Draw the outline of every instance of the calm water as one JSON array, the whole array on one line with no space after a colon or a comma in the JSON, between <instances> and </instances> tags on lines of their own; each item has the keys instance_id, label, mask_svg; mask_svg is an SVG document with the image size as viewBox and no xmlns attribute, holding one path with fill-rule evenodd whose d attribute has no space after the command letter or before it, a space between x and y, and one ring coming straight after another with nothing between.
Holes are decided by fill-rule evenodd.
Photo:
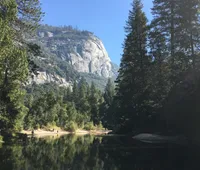
<instances>
[{"instance_id":1,"label":"calm water","mask_svg":"<svg viewBox=\"0 0 200 170\"><path fill-rule=\"evenodd\" d=\"M86 136L73 136L69 135L58 138L45 138L41 139L31 138L24 141L18 141L10 143L6 143L2 146L0 146L0 170L187 170L200 169L200 150L196 148L194 149L178 146L171 146L167 145L163 146L148 145L139 143L127 137L106 136L102 137Z\"/></svg>"}]
</instances>

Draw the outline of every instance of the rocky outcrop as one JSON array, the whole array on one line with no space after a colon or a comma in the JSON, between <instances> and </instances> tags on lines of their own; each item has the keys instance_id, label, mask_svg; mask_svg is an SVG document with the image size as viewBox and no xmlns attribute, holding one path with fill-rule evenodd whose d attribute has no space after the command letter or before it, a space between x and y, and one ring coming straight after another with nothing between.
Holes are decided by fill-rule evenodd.
<instances>
[{"instance_id":1,"label":"rocky outcrop","mask_svg":"<svg viewBox=\"0 0 200 170\"><path fill-rule=\"evenodd\" d=\"M111 61L105 48L103 44L99 39L94 36L89 36L91 37L86 40L82 40L81 43L76 44L73 48L73 51L68 53L68 58L73 66L76 71L80 72L92 73L108 78L106 77L111 77L113 76L112 71Z\"/></svg>"},{"instance_id":2,"label":"rocky outcrop","mask_svg":"<svg viewBox=\"0 0 200 170\"><path fill-rule=\"evenodd\" d=\"M106 78L116 76L116 69L112 63L106 50L101 40L93 34L87 31L81 31L75 30L70 27L53 27L47 26L44 28L39 30L38 33L39 41L41 42L53 53L63 60L71 64L76 71L81 72L88 73L92 73Z\"/></svg>"},{"instance_id":3,"label":"rocky outcrop","mask_svg":"<svg viewBox=\"0 0 200 170\"><path fill-rule=\"evenodd\" d=\"M185 137L183 136L166 136L154 134L142 133L143 134L139 134L133 137L134 140L138 140L142 142L156 144L168 144L166 143L171 144L169 143L174 144L182 144L186 145L187 143L187 141Z\"/></svg>"},{"instance_id":4,"label":"rocky outcrop","mask_svg":"<svg viewBox=\"0 0 200 170\"><path fill-rule=\"evenodd\" d=\"M60 86L68 87L72 86L72 82L68 82L63 78L55 74L49 74L46 72L41 72L39 71L37 75L32 75L31 79L30 77L29 79L29 83L31 83L35 82L37 84L51 83L52 82L58 84Z\"/></svg>"}]
</instances>

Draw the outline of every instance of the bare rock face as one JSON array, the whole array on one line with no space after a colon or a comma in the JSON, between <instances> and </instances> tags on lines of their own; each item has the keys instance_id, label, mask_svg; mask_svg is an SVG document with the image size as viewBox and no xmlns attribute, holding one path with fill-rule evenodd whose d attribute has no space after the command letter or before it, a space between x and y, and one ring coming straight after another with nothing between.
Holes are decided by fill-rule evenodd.
<instances>
[{"instance_id":1,"label":"bare rock face","mask_svg":"<svg viewBox=\"0 0 200 170\"><path fill-rule=\"evenodd\" d=\"M111 78L115 79L117 77L118 67L116 64L112 63L106 50L101 40L96 36L92 33L88 31L81 31L77 29L70 26L58 27L43 25L37 31L37 35L34 37L28 37L27 39L32 43L36 43L41 47L40 51L41 53L36 56L31 55L34 62L38 68L39 73L37 76L33 74L33 78L30 78L29 83L34 82L38 84L51 83L55 83L61 86L72 86L72 82L79 81L81 77L85 78L90 85L93 81L97 87L102 90L104 89L107 82L107 78Z\"/></svg>"},{"instance_id":2,"label":"bare rock face","mask_svg":"<svg viewBox=\"0 0 200 170\"><path fill-rule=\"evenodd\" d=\"M92 33L87 31L81 31L73 29L70 27L48 27L48 26L38 31L39 40L53 53L59 58L71 64L76 71L86 73L92 73L106 78L115 76L116 67L114 68L110 58L101 40Z\"/></svg>"},{"instance_id":3,"label":"bare rock face","mask_svg":"<svg viewBox=\"0 0 200 170\"><path fill-rule=\"evenodd\" d=\"M68 82L63 78L55 74L48 74L47 72L43 72L39 71L38 74L39 75L33 75L32 78L29 78L29 83L31 83L35 82L37 84L51 83L52 82L58 84L60 86L68 87L72 86L72 82Z\"/></svg>"},{"instance_id":4,"label":"bare rock face","mask_svg":"<svg viewBox=\"0 0 200 170\"><path fill-rule=\"evenodd\" d=\"M91 36L90 39L86 40L82 40L82 42L81 43L74 46L73 48L73 52L70 52L68 55L72 65L73 65L74 69L78 71L79 72L93 73L107 78L112 76L112 70L111 61L105 48L102 42L97 38L93 36Z\"/></svg>"}]
</instances>

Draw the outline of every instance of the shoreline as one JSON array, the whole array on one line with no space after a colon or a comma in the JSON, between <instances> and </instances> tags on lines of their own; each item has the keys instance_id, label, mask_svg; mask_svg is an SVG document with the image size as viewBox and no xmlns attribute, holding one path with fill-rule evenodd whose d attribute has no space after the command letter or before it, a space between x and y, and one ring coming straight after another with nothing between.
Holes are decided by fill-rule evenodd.
<instances>
[{"instance_id":1,"label":"shoreline","mask_svg":"<svg viewBox=\"0 0 200 170\"><path fill-rule=\"evenodd\" d=\"M79 129L75 131L77 132L63 131L65 130L58 130L58 133L57 130L51 131L46 130L42 129L37 129L39 130L34 130L34 132L33 136L38 137L48 136L52 136L59 135L59 136L71 134L80 135L86 135L90 134L95 135L104 135L109 133L113 131L111 130L83 130ZM23 130L19 133L24 134L30 136L32 136L32 131L30 130Z\"/></svg>"}]
</instances>

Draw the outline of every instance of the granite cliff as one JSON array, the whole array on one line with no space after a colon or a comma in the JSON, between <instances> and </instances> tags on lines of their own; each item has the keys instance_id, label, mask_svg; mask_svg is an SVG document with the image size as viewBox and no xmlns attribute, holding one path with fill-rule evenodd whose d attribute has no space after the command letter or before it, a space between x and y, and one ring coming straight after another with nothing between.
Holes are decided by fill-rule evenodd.
<instances>
[{"instance_id":1,"label":"granite cliff","mask_svg":"<svg viewBox=\"0 0 200 170\"><path fill-rule=\"evenodd\" d=\"M52 82L56 82L60 85L66 86L71 83L72 80L77 79L81 77L85 77L89 82L94 81L98 85L99 83L101 87L105 85L107 78L111 77L111 78L115 79L118 70L118 66L112 63L106 50L101 40L96 36L92 33L88 31L82 31L75 29L70 26L60 27L56 27L44 25L39 28L37 32L37 36L30 40L33 42L39 44L42 48L43 53L42 56L39 56L34 59L37 64L40 68L38 76L34 76L32 80L38 83Z\"/></svg>"}]
</instances>

